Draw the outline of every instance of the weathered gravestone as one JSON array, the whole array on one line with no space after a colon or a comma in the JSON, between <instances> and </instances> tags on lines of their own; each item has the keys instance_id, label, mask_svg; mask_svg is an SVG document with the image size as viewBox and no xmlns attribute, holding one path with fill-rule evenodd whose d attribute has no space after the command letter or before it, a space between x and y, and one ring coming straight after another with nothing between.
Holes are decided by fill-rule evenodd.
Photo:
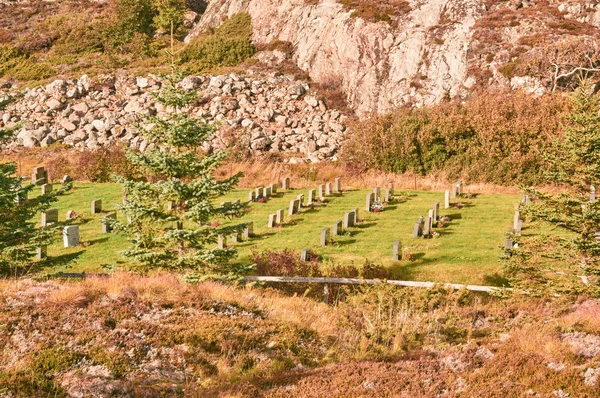
<instances>
[{"instance_id":1,"label":"weathered gravestone","mask_svg":"<svg viewBox=\"0 0 600 398\"><path fill-rule=\"evenodd\" d=\"M446 190L445 193L444 204L444 208L446 209L450 208L450 190Z\"/></svg>"},{"instance_id":2,"label":"weathered gravestone","mask_svg":"<svg viewBox=\"0 0 600 398\"><path fill-rule=\"evenodd\" d=\"M436 221L438 218L439 209L440 205L439 202L435 202L433 206L433 221Z\"/></svg>"},{"instance_id":3,"label":"weathered gravestone","mask_svg":"<svg viewBox=\"0 0 600 398\"><path fill-rule=\"evenodd\" d=\"M324 197L324 186L323 184L319 184L318 187L318 198L322 200Z\"/></svg>"},{"instance_id":4,"label":"weathered gravestone","mask_svg":"<svg viewBox=\"0 0 600 398\"><path fill-rule=\"evenodd\" d=\"M300 194L297 196L297 200L299 200L300 206L300 207L304 207L304 194Z\"/></svg>"},{"instance_id":5,"label":"weathered gravestone","mask_svg":"<svg viewBox=\"0 0 600 398\"><path fill-rule=\"evenodd\" d=\"M329 243L330 239L330 230L329 228L325 228L321 230L320 237L320 244L321 246L325 246Z\"/></svg>"},{"instance_id":6,"label":"weathered gravestone","mask_svg":"<svg viewBox=\"0 0 600 398\"><path fill-rule=\"evenodd\" d=\"M401 241L395 241L393 247L393 261L397 261L401 260L402 246L400 242Z\"/></svg>"},{"instance_id":7,"label":"weathered gravestone","mask_svg":"<svg viewBox=\"0 0 600 398\"><path fill-rule=\"evenodd\" d=\"M276 223L276 214L271 214L269 215L268 224L267 228L274 228Z\"/></svg>"},{"instance_id":8,"label":"weathered gravestone","mask_svg":"<svg viewBox=\"0 0 600 398\"><path fill-rule=\"evenodd\" d=\"M222 250L226 248L226 238L224 235L220 234L218 236L218 244L217 248Z\"/></svg>"},{"instance_id":9,"label":"weathered gravestone","mask_svg":"<svg viewBox=\"0 0 600 398\"><path fill-rule=\"evenodd\" d=\"M421 226L421 222L416 222L414 225L412 237L415 238L417 238L421 236L422 232Z\"/></svg>"},{"instance_id":10,"label":"weathered gravestone","mask_svg":"<svg viewBox=\"0 0 600 398\"><path fill-rule=\"evenodd\" d=\"M58 209L49 209L44 212L42 212L42 216L41 223L42 226L45 226L53 224L58 223Z\"/></svg>"},{"instance_id":11,"label":"weathered gravestone","mask_svg":"<svg viewBox=\"0 0 600 398\"><path fill-rule=\"evenodd\" d=\"M66 220L68 220L73 219L76 215L75 211L71 210L68 210L66 214Z\"/></svg>"},{"instance_id":12,"label":"weathered gravestone","mask_svg":"<svg viewBox=\"0 0 600 398\"><path fill-rule=\"evenodd\" d=\"M301 200L298 199L294 200L295 209L295 213L299 213L300 211L300 201Z\"/></svg>"},{"instance_id":13,"label":"weathered gravestone","mask_svg":"<svg viewBox=\"0 0 600 398\"><path fill-rule=\"evenodd\" d=\"M332 231L332 235L337 236L337 235L341 235L342 230L342 226L343 224L341 220L337 220L333 225Z\"/></svg>"},{"instance_id":14,"label":"weathered gravestone","mask_svg":"<svg viewBox=\"0 0 600 398\"><path fill-rule=\"evenodd\" d=\"M277 191L277 183L271 183L269 187L271 191L271 194L275 194Z\"/></svg>"},{"instance_id":15,"label":"weathered gravestone","mask_svg":"<svg viewBox=\"0 0 600 398\"><path fill-rule=\"evenodd\" d=\"M244 239L247 239L253 236L254 235L253 228L253 223L252 221L245 223L245 226L243 234Z\"/></svg>"},{"instance_id":16,"label":"weathered gravestone","mask_svg":"<svg viewBox=\"0 0 600 398\"><path fill-rule=\"evenodd\" d=\"M341 179L340 177L336 177L334 183L334 192L336 193L340 193L341 191Z\"/></svg>"},{"instance_id":17,"label":"weathered gravestone","mask_svg":"<svg viewBox=\"0 0 600 398\"><path fill-rule=\"evenodd\" d=\"M62 187L66 186L65 185L73 182L73 179L68 175L64 175L61 181L61 182Z\"/></svg>"},{"instance_id":18,"label":"weathered gravestone","mask_svg":"<svg viewBox=\"0 0 600 398\"><path fill-rule=\"evenodd\" d=\"M366 211L369 212L371 211L371 207L374 200L374 193L370 193L366 195L365 208Z\"/></svg>"},{"instance_id":19,"label":"weathered gravestone","mask_svg":"<svg viewBox=\"0 0 600 398\"><path fill-rule=\"evenodd\" d=\"M518 230L519 226L520 216L520 212L518 207L519 206L515 207L515 213L513 219L513 228L514 230Z\"/></svg>"},{"instance_id":20,"label":"weathered gravestone","mask_svg":"<svg viewBox=\"0 0 600 398\"><path fill-rule=\"evenodd\" d=\"M385 192L384 199L385 204L390 202L390 190L388 187Z\"/></svg>"},{"instance_id":21,"label":"weathered gravestone","mask_svg":"<svg viewBox=\"0 0 600 398\"><path fill-rule=\"evenodd\" d=\"M344 214L343 227L345 229L354 226L354 213L352 212L348 212Z\"/></svg>"},{"instance_id":22,"label":"weathered gravestone","mask_svg":"<svg viewBox=\"0 0 600 398\"><path fill-rule=\"evenodd\" d=\"M425 220L425 222L423 232L423 237L429 237L429 236L431 233L431 226L432 222L431 217L428 216Z\"/></svg>"},{"instance_id":23,"label":"weathered gravestone","mask_svg":"<svg viewBox=\"0 0 600 398\"><path fill-rule=\"evenodd\" d=\"M79 226L75 225L69 226L64 227L63 232L63 243L64 247L71 247L76 246L80 243Z\"/></svg>"},{"instance_id":24,"label":"weathered gravestone","mask_svg":"<svg viewBox=\"0 0 600 398\"><path fill-rule=\"evenodd\" d=\"M276 223L280 225L282 225L284 220L284 210L282 209L280 209L276 211Z\"/></svg>"},{"instance_id":25,"label":"weathered gravestone","mask_svg":"<svg viewBox=\"0 0 600 398\"><path fill-rule=\"evenodd\" d=\"M232 239L232 243L237 243L241 241L240 237L239 232L232 232L231 239Z\"/></svg>"},{"instance_id":26,"label":"weathered gravestone","mask_svg":"<svg viewBox=\"0 0 600 398\"><path fill-rule=\"evenodd\" d=\"M112 232L112 227L109 220L116 220L116 212L110 212L108 213L102 217L102 233L108 233Z\"/></svg>"},{"instance_id":27,"label":"weathered gravestone","mask_svg":"<svg viewBox=\"0 0 600 398\"><path fill-rule=\"evenodd\" d=\"M41 187L41 193L42 195L49 194L51 191L52 193L53 188L52 184L43 184Z\"/></svg>"},{"instance_id":28,"label":"weathered gravestone","mask_svg":"<svg viewBox=\"0 0 600 398\"><path fill-rule=\"evenodd\" d=\"M255 188L255 195L256 199L259 199L263 197L263 188L261 187L257 187L259 188Z\"/></svg>"},{"instance_id":29,"label":"weathered gravestone","mask_svg":"<svg viewBox=\"0 0 600 398\"><path fill-rule=\"evenodd\" d=\"M254 191L250 191L248 194L248 201L250 202L255 201L255 193Z\"/></svg>"},{"instance_id":30,"label":"weathered gravestone","mask_svg":"<svg viewBox=\"0 0 600 398\"><path fill-rule=\"evenodd\" d=\"M455 185L451 187L451 198L454 199L456 198L457 194L457 188Z\"/></svg>"},{"instance_id":31,"label":"weathered gravestone","mask_svg":"<svg viewBox=\"0 0 600 398\"><path fill-rule=\"evenodd\" d=\"M102 201L101 199L91 200L91 214L97 214L102 212Z\"/></svg>"},{"instance_id":32,"label":"weathered gravestone","mask_svg":"<svg viewBox=\"0 0 600 398\"><path fill-rule=\"evenodd\" d=\"M310 259L310 249L306 248L301 251L300 256L301 261L309 261Z\"/></svg>"},{"instance_id":33,"label":"weathered gravestone","mask_svg":"<svg viewBox=\"0 0 600 398\"><path fill-rule=\"evenodd\" d=\"M390 191L390 195L394 195L394 189L393 182L389 182L388 185L387 189Z\"/></svg>"},{"instance_id":34,"label":"weathered gravestone","mask_svg":"<svg viewBox=\"0 0 600 398\"><path fill-rule=\"evenodd\" d=\"M262 195L265 199L266 198L270 197L270 193L268 188L263 188L262 191Z\"/></svg>"},{"instance_id":35,"label":"weathered gravestone","mask_svg":"<svg viewBox=\"0 0 600 398\"><path fill-rule=\"evenodd\" d=\"M316 190L312 189L308 191L307 206L311 206L313 204L315 191Z\"/></svg>"},{"instance_id":36,"label":"weathered gravestone","mask_svg":"<svg viewBox=\"0 0 600 398\"><path fill-rule=\"evenodd\" d=\"M331 189L331 183L326 183L325 186L325 195L330 195L332 194Z\"/></svg>"},{"instance_id":37,"label":"weathered gravestone","mask_svg":"<svg viewBox=\"0 0 600 398\"><path fill-rule=\"evenodd\" d=\"M290 200L288 211L288 215L291 216L294 214L295 214L296 204L295 206L296 200Z\"/></svg>"},{"instance_id":38,"label":"weathered gravestone","mask_svg":"<svg viewBox=\"0 0 600 398\"><path fill-rule=\"evenodd\" d=\"M374 200L379 201L381 200L381 188L378 186L376 186L373 191L374 196Z\"/></svg>"},{"instance_id":39,"label":"weathered gravestone","mask_svg":"<svg viewBox=\"0 0 600 398\"><path fill-rule=\"evenodd\" d=\"M48 181L48 175L43 166L41 166L35 168L32 173L32 184L39 185L37 186L42 185L47 183Z\"/></svg>"},{"instance_id":40,"label":"weathered gravestone","mask_svg":"<svg viewBox=\"0 0 600 398\"><path fill-rule=\"evenodd\" d=\"M359 222L359 213L358 208L354 208L352 211L354 214L354 222L355 224Z\"/></svg>"},{"instance_id":41,"label":"weathered gravestone","mask_svg":"<svg viewBox=\"0 0 600 398\"><path fill-rule=\"evenodd\" d=\"M434 211L435 210L431 209L429 210L428 211L428 218L430 221L430 229L432 228L434 220L433 215L434 217Z\"/></svg>"},{"instance_id":42,"label":"weathered gravestone","mask_svg":"<svg viewBox=\"0 0 600 398\"><path fill-rule=\"evenodd\" d=\"M41 260L47 257L47 246L36 247L36 260Z\"/></svg>"},{"instance_id":43,"label":"weathered gravestone","mask_svg":"<svg viewBox=\"0 0 600 398\"><path fill-rule=\"evenodd\" d=\"M513 247L513 242L511 238L512 237L507 236L505 239L505 249L512 249Z\"/></svg>"},{"instance_id":44,"label":"weathered gravestone","mask_svg":"<svg viewBox=\"0 0 600 398\"><path fill-rule=\"evenodd\" d=\"M290 180L290 178L289 177L285 177L282 181L282 189L286 190L291 189Z\"/></svg>"}]
</instances>

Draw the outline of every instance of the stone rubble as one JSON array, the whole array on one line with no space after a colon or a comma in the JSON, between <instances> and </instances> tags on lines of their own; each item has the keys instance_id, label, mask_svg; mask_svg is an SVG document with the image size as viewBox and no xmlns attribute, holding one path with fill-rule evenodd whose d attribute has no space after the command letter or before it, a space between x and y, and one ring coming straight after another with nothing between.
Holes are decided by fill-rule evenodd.
<instances>
[{"instance_id":1,"label":"stone rubble","mask_svg":"<svg viewBox=\"0 0 600 398\"><path fill-rule=\"evenodd\" d=\"M243 143L254 156L283 152L291 154L290 162L334 160L346 133L347 116L334 109L328 109L325 103L310 91L308 84L277 73L266 75L240 75L232 73L228 75L187 76L180 84L185 90L198 90L200 97L197 105L188 110L194 117L202 118L209 123L216 123L218 130L202 147L207 151L218 151L234 143ZM45 147L57 142L79 149L92 149L121 142L130 147L144 151L149 145L139 133L139 125L144 123L143 115L165 116L167 111L161 104L157 104L152 94L162 87L161 78L153 75L142 77L126 77L102 76L92 79L85 75L75 80L56 80L44 87L29 88L0 114L0 129L21 125L15 138L5 146L9 149L17 147ZM18 94L13 91L6 95Z\"/></svg>"}]
</instances>

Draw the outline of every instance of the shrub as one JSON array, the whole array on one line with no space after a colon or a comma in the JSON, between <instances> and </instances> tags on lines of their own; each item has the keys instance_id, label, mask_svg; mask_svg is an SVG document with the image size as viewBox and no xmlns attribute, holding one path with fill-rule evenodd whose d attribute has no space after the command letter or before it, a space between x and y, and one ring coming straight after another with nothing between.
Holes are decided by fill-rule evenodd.
<instances>
[{"instance_id":1,"label":"shrub","mask_svg":"<svg viewBox=\"0 0 600 398\"><path fill-rule=\"evenodd\" d=\"M129 44L149 44L154 32L153 19L156 13L149 0L115 0L110 17L108 32L106 39L108 47L125 53Z\"/></svg>"},{"instance_id":2,"label":"shrub","mask_svg":"<svg viewBox=\"0 0 600 398\"><path fill-rule=\"evenodd\" d=\"M111 181L111 175L116 174L130 177L136 174L133 166L127 158L126 153L121 147L103 147L93 150L85 151L80 154L77 161L76 169L77 173L74 177L79 177L94 182L107 182Z\"/></svg>"},{"instance_id":3,"label":"shrub","mask_svg":"<svg viewBox=\"0 0 600 398\"><path fill-rule=\"evenodd\" d=\"M255 251L250 255L250 260L256 264L256 270L259 275L278 276L294 276L317 277L322 275L319 269L318 261L314 255L310 256L314 260L306 261L302 261L298 253L291 249L285 249L282 251L264 251L260 253Z\"/></svg>"}]
</instances>

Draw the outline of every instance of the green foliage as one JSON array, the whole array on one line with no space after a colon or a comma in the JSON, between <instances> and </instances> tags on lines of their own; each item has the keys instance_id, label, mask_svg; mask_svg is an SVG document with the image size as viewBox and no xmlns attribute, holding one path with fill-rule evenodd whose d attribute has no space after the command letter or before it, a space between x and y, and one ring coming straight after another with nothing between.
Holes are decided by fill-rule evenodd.
<instances>
[{"instance_id":1,"label":"green foliage","mask_svg":"<svg viewBox=\"0 0 600 398\"><path fill-rule=\"evenodd\" d=\"M116 223L117 227L128 235L133 247L121 253L137 262L140 270L165 269L191 272L202 275L213 274L226 275L238 273L241 268L230 266L229 261L236 256L236 249L209 249L208 245L217 243L218 230L210 225L211 218L218 216L232 217L241 212L241 206L232 206L225 208L214 208L212 201L232 189L239 179L239 174L218 182L212 174L226 155L222 152L201 156L196 149L215 132L215 127L190 117L187 111L189 106L196 101L196 93L175 88L180 76L173 76L167 80L162 91L155 96L158 102L174 110L165 120L152 115L145 121L154 127L142 130L143 136L151 143L145 153L130 152L128 156L131 162L149 177L143 180L129 179L122 177L116 178L128 192L126 203L119 207L131 221L126 224Z\"/></svg>"},{"instance_id":2,"label":"green foliage","mask_svg":"<svg viewBox=\"0 0 600 398\"><path fill-rule=\"evenodd\" d=\"M530 204L524 207L523 213L550 224L567 233L552 247L546 247L545 253L547 257L559 257L562 263L580 266L574 269L572 279L578 282L578 276L587 275L589 282L597 287L600 274L600 242L595 238L600 229L600 204L590 197L593 186L600 186L600 102L588 86L582 86L573 96L573 112L567 116L563 134L556 139L545 157L546 163L545 174L546 182L559 184L564 190L555 196L532 188L524 189L525 193L536 199ZM539 251L539 245L523 240L521 249L509 257L508 266L515 279L537 279L548 284L547 277L539 270L546 265L532 260Z\"/></svg>"},{"instance_id":3,"label":"green foliage","mask_svg":"<svg viewBox=\"0 0 600 398\"><path fill-rule=\"evenodd\" d=\"M48 245L51 241L60 224L37 228L32 218L42 211L47 210L56 199L57 196L63 194L70 186L33 198L27 199L34 188L33 184L23 185L23 178L15 176L16 170L16 163L0 163L0 221L0 274L14 274L32 264L32 258L37 247ZM12 135L13 131L0 131L0 143ZM0 103L0 108L6 105L6 101Z\"/></svg>"},{"instance_id":4,"label":"green foliage","mask_svg":"<svg viewBox=\"0 0 600 398\"><path fill-rule=\"evenodd\" d=\"M52 76L56 71L49 65L25 54L16 48L6 45L0 45L0 77L8 77L26 81L37 80L41 80Z\"/></svg>"},{"instance_id":5,"label":"green foliage","mask_svg":"<svg viewBox=\"0 0 600 398\"><path fill-rule=\"evenodd\" d=\"M150 0L115 0L113 12L110 19L110 27L108 31L108 46L122 52L126 51L132 46L143 49L148 46L154 33L153 19L155 15L155 11Z\"/></svg>"},{"instance_id":6,"label":"green foliage","mask_svg":"<svg viewBox=\"0 0 600 398\"><path fill-rule=\"evenodd\" d=\"M184 0L154 0L154 7L156 8L157 12L153 20L155 26L159 29L170 32L172 27L174 33L182 24L186 5Z\"/></svg>"},{"instance_id":7,"label":"green foliage","mask_svg":"<svg viewBox=\"0 0 600 398\"><path fill-rule=\"evenodd\" d=\"M181 52L179 56L179 62L185 64L188 69L194 72L204 71L219 66L235 66L254 54L256 50L251 41L252 29L252 23L250 15L246 13L237 13L212 32L193 41L186 47Z\"/></svg>"}]
</instances>

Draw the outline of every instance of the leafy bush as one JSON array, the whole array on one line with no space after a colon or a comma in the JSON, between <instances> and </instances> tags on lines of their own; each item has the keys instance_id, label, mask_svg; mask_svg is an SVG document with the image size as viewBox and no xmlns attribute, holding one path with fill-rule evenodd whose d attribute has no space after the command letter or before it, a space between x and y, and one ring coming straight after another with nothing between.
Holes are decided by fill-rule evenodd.
<instances>
[{"instance_id":1,"label":"leafy bush","mask_svg":"<svg viewBox=\"0 0 600 398\"><path fill-rule=\"evenodd\" d=\"M293 276L316 277L322 276L319 268L317 259L314 255L309 257L316 259L309 261L302 261L298 253L291 249L286 249L282 251L264 251L260 253L254 252L250 255L250 260L256 264L256 270L259 275L276 276Z\"/></svg>"},{"instance_id":2,"label":"leafy bush","mask_svg":"<svg viewBox=\"0 0 600 398\"><path fill-rule=\"evenodd\" d=\"M234 15L213 32L198 38L190 43L179 55L179 62L184 63L191 72L198 72L207 70L214 67L223 66L233 66L237 65L254 54L256 50L251 40L252 28L252 23L250 15L246 13L239 13Z\"/></svg>"},{"instance_id":3,"label":"leafy bush","mask_svg":"<svg viewBox=\"0 0 600 398\"><path fill-rule=\"evenodd\" d=\"M156 14L156 10L152 6L150 0L115 0L114 5L114 9L111 14L110 23L110 27L106 38L108 47L122 52L127 51L129 46L133 44L135 47L148 45L154 33L153 19Z\"/></svg>"},{"instance_id":4,"label":"leafy bush","mask_svg":"<svg viewBox=\"0 0 600 398\"><path fill-rule=\"evenodd\" d=\"M79 155L76 167L72 170L76 172L71 175L75 178L80 178L94 182L107 182L111 181L111 175L116 174L130 177L134 175L134 168L127 158L126 153L121 147L103 147L97 149L83 152Z\"/></svg>"}]
</instances>

